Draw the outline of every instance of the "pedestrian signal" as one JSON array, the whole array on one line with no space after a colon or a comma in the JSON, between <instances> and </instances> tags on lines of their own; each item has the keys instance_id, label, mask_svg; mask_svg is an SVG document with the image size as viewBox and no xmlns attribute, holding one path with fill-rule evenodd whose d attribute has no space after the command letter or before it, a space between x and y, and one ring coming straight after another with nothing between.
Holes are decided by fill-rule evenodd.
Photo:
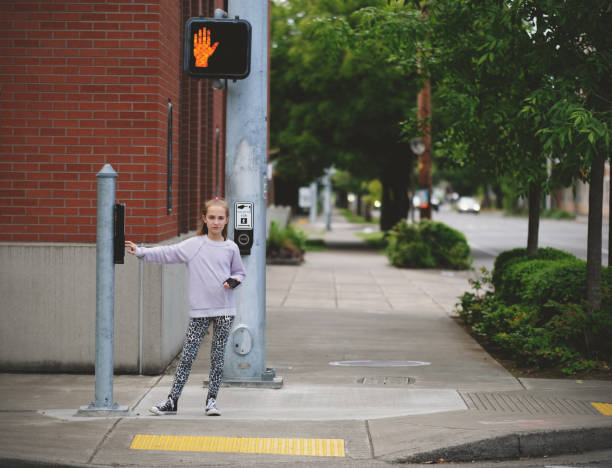
<instances>
[{"instance_id":1,"label":"pedestrian signal","mask_svg":"<svg viewBox=\"0 0 612 468\"><path fill-rule=\"evenodd\" d=\"M250 74L251 26L247 20L233 19L205 18L197 17L188 19L185 28L184 63L184 70L192 76L204 78L217 78L244 79Z\"/></svg>"}]
</instances>

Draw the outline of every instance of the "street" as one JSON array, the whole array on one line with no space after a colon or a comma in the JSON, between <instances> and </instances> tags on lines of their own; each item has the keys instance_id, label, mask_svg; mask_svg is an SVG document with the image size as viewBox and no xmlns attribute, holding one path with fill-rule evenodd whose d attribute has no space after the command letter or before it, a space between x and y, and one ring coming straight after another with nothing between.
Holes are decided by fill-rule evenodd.
<instances>
[{"instance_id":1,"label":"street","mask_svg":"<svg viewBox=\"0 0 612 468\"><path fill-rule=\"evenodd\" d=\"M442 222L464 233L469 243L474 259L474 267L478 268L482 266L492 270L494 259L500 252L518 247L526 247L528 222L527 217L519 217L505 216L500 213L460 214L451 210L449 205L442 205L439 211L433 213L433 220ZM541 219L539 233L539 247L552 247L569 252L586 261L587 247L587 225L586 220L561 220ZM605 222L602 231L602 265L607 266L609 226Z\"/></svg>"}]
</instances>

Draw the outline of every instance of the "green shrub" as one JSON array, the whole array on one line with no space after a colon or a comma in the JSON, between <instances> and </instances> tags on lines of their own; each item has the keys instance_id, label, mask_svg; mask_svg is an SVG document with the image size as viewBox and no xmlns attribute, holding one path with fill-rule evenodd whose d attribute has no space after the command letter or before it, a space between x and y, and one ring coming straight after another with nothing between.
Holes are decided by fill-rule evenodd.
<instances>
[{"instance_id":1,"label":"green shrub","mask_svg":"<svg viewBox=\"0 0 612 468\"><path fill-rule=\"evenodd\" d=\"M555 219L564 220L571 220L575 219L575 215L563 210L559 209L553 209L547 210L543 210L540 215L541 218Z\"/></svg>"},{"instance_id":2,"label":"green shrub","mask_svg":"<svg viewBox=\"0 0 612 468\"><path fill-rule=\"evenodd\" d=\"M277 222L273 221L271 223L266 246L267 250L267 255L269 258L284 259L296 259L301 261L305 252L306 238L306 234L290 225L283 229L280 228Z\"/></svg>"},{"instance_id":3,"label":"green shrub","mask_svg":"<svg viewBox=\"0 0 612 468\"><path fill-rule=\"evenodd\" d=\"M516 263L522 262L531 258L529 257L525 248L515 248L501 253L495 258L492 280L493 284L496 289L499 289L505 281L504 277L506 270ZM555 260L568 258L573 259L577 257L567 252L552 248L539 248L536 255L530 259L550 260Z\"/></svg>"},{"instance_id":4,"label":"green shrub","mask_svg":"<svg viewBox=\"0 0 612 468\"><path fill-rule=\"evenodd\" d=\"M419 223L422 239L430 246L436 265L453 269L467 269L470 265L470 249L464 234L440 222L424 220Z\"/></svg>"},{"instance_id":5,"label":"green shrub","mask_svg":"<svg viewBox=\"0 0 612 468\"><path fill-rule=\"evenodd\" d=\"M549 301L553 301L561 303L578 303L586 296L586 262L574 257L555 260L533 259L525 259L521 262L516 260L506 269L503 280L495 290L498 297L507 303L512 304L522 303L542 307Z\"/></svg>"},{"instance_id":6,"label":"green shrub","mask_svg":"<svg viewBox=\"0 0 612 468\"><path fill-rule=\"evenodd\" d=\"M390 246L388 257L393 265L398 267L413 268L434 268L436 265L435 260L428 246L420 240L419 242L400 243L394 248Z\"/></svg>"},{"instance_id":7,"label":"green shrub","mask_svg":"<svg viewBox=\"0 0 612 468\"><path fill-rule=\"evenodd\" d=\"M541 249L536 257L529 258L523 248L501 253L496 260L495 267L503 273L497 277L497 287L489 273L483 268L483 276L477 280L470 280L473 291L466 292L460 297L459 316L484 342L492 344L520 365L536 366L541 368L554 367L569 375L594 369L605 370L612 360L612 267L602 268L602 303L600 311L591 311L585 300L586 264L572 255L555 249Z\"/></svg>"},{"instance_id":8,"label":"green shrub","mask_svg":"<svg viewBox=\"0 0 612 468\"><path fill-rule=\"evenodd\" d=\"M470 250L464 235L442 223L425 220L421 221L417 224L409 224L402 220L389 232L388 240L387 255L393 266L408 268L437 268L466 269L471 265Z\"/></svg>"},{"instance_id":9,"label":"green shrub","mask_svg":"<svg viewBox=\"0 0 612 468\"><path fill-rule=\"evenodd\" d=\"M369 233L361 232L355 234L359 237L362 238L367 245L373 248L384 251L388 246L388 241L383 231L378 231Z\"/></svg>"},{"instance_id":10,"label":"green shrub","mask_svg":"<svg viewBox=\"0 0 612 468\"><path fill-rule=\"evenodd\" d=\"M340 212L345 218L347 222L351 223L366 224L377 224L379 220L372 217L371 221L367 221L365 217L354 213L351 209L341 209Z\"/></svg>"},{"instance_id":11,"label":"green shrub","mask_svg":"<svg viewBox=\"0 0 612 468\"><path fill-rule=\"evenodd\" d=\"M326 243L325 243L324 239L318 238L307 238L305 242L305 250L308 251L326 251L327 249Z\"/></svg>"}]
</instances>

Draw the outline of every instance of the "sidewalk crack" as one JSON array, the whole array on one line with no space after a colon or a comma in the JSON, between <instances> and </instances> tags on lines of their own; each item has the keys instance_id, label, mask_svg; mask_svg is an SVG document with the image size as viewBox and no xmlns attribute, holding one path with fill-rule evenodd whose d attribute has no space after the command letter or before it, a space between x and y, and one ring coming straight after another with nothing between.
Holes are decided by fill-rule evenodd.
<instances>
[{"instance_id":1,"label":"sidewalk crack","mask_svg":"<svg viewBox=\"0 0 612 468\"><path fill-rule=\"evenodd\" d=\"M338 286L336 278L337 270L335 266L332 269L333 288L334 294L334 300L335 308L337 311L338 307Z\"/></svg>"},{"instance_id":2,"label":"sidewalk crack","mask_svg":"<svg viewBox=\"0 0 612 468\"><path fill-rule=\"evenodd\" d=\"M366 419L364 422L369 445L371 458L374 459L375 457L373 443L371 433L369 426L369 421Z\"/></svg>"},{"instance_id":3,"label":"sidewalk crack","mask_svg":"<svg viewBox=\"0 0 612 468\"><path fill-rule=\"evenodd\" d=\"M91 456L87 462L88 465L93 463L93 460L97 455L106 441L109 439L110 435L114 430L120 421L121 421L125 418L118 418L114 423L104 435L100 441L95 448Z\"/></svg>"},{"instance_id":4,"label":"sidewalk crack","mask_svg":"<svg viewBox=\"0 0 612 468\"><path fill-rule=\"evenodd\" d=\"M286 291L285 295L281 303L281 307L286 307L286 302L289 298L293 288L296 282L296 280L298 273L297 268L291 280L291 282L289 286Z\"/></svg>"},{"instance_id":5,"label":"sidewalk crack","mask_svg":"<svg viewBox=\"0 0 612 468\"><path fill-rule=\"evenodd\" d=\"M155 382L151 385L135 403L131 409L131 411L134 411L138 406L151 391L159 384L161 380L166 374L169 366L173 363L174 359L173 359L159 376Z\"/></svg>"}]
</instances>

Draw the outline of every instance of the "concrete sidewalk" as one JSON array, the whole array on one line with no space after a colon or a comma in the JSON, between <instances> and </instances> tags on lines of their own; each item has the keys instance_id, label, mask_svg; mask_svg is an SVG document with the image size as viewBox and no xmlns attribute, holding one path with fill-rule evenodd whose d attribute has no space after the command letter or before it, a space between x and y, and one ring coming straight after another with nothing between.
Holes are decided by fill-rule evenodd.
<instances>
[{"instance_id":1,"label":"concrete sidewalk","mask_svg":"<svg viewBox=\"0 0 612 468\"><path fill-rule=\"evenodd\" d=\"M304 227L343 249L307 253L304 265L267 267L267 365L284 378L283 389L222 388L219 397L220 419L203 416L204 381L207 377L210 337L205 340L175 416L149 417L148 408L166 397L174 369L163 376L115 376L115 401L130 408L129 418L76 418L76 410L93 399L94 377L80 375L0 374L0 466L34 466L36 461L61 466L274 466L384 466L391 462L416 462L443 459L461 461L539 456L580 451L612 449L612 381L514 379L452 320L457 296L468 289L467 272L401 270L390 267L384 255L362 248L351 250L349 244L361 241L353 234L365 226L350 225L334 217L332 233L324 233L322 225ZM305 448L310 442L322 449L308 452Z\"/></svg>"}]
</instances>

